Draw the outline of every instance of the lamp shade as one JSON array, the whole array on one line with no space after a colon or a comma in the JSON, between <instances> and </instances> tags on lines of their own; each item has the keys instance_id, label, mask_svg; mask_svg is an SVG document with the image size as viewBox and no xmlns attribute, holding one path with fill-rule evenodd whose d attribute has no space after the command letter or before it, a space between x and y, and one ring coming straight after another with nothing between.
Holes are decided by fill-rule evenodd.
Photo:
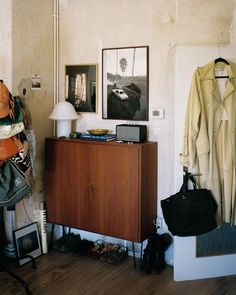
<instances>
[{"instance_id":1,"label":"lamp shade","mask_svg":"<svg viewBox=\"0 0 236 295\"><path fill-rule=\"evenodd\" d=\"M49 117L49 119L56 120L75 120L79 118L79 117L74 108L72 104L66 101L61 101L55 105L53 110Z\"/></svg>"},{"instance_id":2,"label":"lamp shade","mask_svg":"<svg viewBox=\"0 0 236 295\"><path fill-rule=\"evenodd\" d=\"M60 137L69 137L69 135L71 131L71 121L74 120L78 119L79 117L74 108L72 104L66 101L61 101L55 105L53 110L49 117L49 119L56 120L57 122L57 136Z\"/></svg>"}]
</instances>

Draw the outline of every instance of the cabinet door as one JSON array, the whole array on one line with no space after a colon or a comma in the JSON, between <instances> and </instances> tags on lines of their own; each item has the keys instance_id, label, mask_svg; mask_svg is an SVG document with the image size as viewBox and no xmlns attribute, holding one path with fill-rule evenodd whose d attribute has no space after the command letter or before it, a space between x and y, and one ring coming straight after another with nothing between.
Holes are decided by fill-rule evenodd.
<instances>
[{"instance_id":1,"label":"cabinet door","mask_svg":"<svg viewBox=\"0 0 236 295\"><path fill-rule=\"evenodd\" d=\"M75 144L75 143L68 141L64 141L46 140L46 165L45 174L46 202L48 218L48 222L66 225L73 227L79 227L83 230L85 228L87 209L86 203L88 195L88 167L87 169L88 162L86 145Z\"/></svg>"},{"instance_id":2,"label":"cabinet door","mask_svg":"<svg viewBox=\"0 0 236 295\"><path fill-rule=\"evenodd\" d=\"M99 145L89 147L89 197L88 208L89 212L87 222L88 230L101 233L107 235L134 241L138 240L139 228L140 228L139 219L140 202L139 189L139 148L130 148L119 146Z\"/></svg>"}]
</instances>

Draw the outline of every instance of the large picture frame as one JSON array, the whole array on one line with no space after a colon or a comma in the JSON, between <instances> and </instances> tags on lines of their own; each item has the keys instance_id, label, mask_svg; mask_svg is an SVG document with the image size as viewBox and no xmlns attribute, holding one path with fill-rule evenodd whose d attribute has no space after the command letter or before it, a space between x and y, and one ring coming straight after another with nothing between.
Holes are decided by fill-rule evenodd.
<instances>
[{"instance_id":1,"label":"large picture frame","mask_svg":"<svg viewBox=\"0 0 236 295\"><path fill-rule=\"evenodd\" d=\"M102 49L102 105L103 119L148 121L149 95L149 46L138 46L136 47L108 48Z\"/></svg>"},{"instance_id":2,"label":"large picture frame","mask_svg":"<svg viewBox=\"0 0 236 295\"><path fill-rule=\"evenodd\" d=\"M76 112L84 112L97 113L97 97L98 89L97 85L98 75L98 64L89 64L87 65L65 65L65 100L71 103L74 107Z\"/></svg>"},{"instance_id":3,"label":"large picture frame","mask_svg":"<svg viewBox=\"0 0 236 295\"><path fill-rule=\"evenodd\" d=\"M31 261L32 257L34 259L42 255L42 249L40 239L37 221L26 226L20 228L13 231L13 235L16 251L16 253L19 265L21 266Z\"/></svg>"}]
</instances>

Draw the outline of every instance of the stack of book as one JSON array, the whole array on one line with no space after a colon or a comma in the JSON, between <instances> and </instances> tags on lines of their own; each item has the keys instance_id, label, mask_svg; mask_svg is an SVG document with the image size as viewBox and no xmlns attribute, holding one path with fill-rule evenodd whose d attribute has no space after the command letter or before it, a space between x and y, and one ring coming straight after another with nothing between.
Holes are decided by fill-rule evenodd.
<instances>
[{"instance_id":1,"label":"stack of book","mask_svg":"<svg viewBox=\"0 0 236 295\"><path fill-rule=\"evenodd\" d=\"M109 134L99 135L85 134L81 134L80 137L80 139L90 140L103 141L111 141L116 140L116 134Z\"/></svg>"}]
</instances>

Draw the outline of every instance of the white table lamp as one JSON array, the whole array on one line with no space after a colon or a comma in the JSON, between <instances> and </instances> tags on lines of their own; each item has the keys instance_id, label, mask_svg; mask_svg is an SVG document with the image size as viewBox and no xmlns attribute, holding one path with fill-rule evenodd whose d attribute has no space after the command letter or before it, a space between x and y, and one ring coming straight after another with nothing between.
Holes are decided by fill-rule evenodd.
<instances>
[{"instance_id":1,"label":"white table lamp","mask_svg":"<svg viewBox=\"0 0 236 295\"><path fill-rule=\"evenodd\" d=\"M78 119L79 117L74 108L72 104L66 101L61 101L55 105L53 110L49 117L49 119L56 120L57 122L57 137L63 137L61 136L69 137L69 136L71 132L71 121L74 120Z\"/></svg>"}]
</instances>

